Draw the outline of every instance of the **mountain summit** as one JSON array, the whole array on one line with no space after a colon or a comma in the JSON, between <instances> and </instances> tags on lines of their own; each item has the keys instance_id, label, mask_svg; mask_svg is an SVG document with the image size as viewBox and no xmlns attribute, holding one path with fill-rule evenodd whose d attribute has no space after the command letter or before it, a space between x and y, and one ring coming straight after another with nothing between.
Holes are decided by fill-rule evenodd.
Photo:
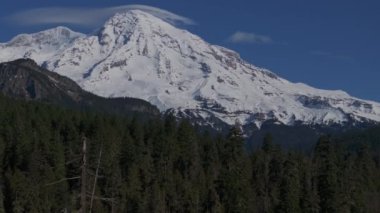
<instances>
[{"instance_id":1,"label":"mountain summit","mask_svg":"<svg viewBox=\"0 0 380 213\"><path fill-rule=\"evenodd\" d=\"M268 120L290 125L298 123L305 124L345 124L355 122L380 122L380 104L355 98L342 91L333 91L317 89L301 83L292 83L265 69L257 67L246 62L235 52L219 46L209 44L199 37L185 30L179 29L152 15L138 10L134 10L117 14L108 20L95 34L83 35L62 27L34 34L17 36L8 43L0 44L0 63L18 58L31 58L44 67L72 79L86 90L105 97L132 97L144 99L157 106L162 111L170 110L183 116L189 116L206 121L217 119L231 125L238 119L244 124L254 123L258 126Z\"/></svg>"}]
</instances>

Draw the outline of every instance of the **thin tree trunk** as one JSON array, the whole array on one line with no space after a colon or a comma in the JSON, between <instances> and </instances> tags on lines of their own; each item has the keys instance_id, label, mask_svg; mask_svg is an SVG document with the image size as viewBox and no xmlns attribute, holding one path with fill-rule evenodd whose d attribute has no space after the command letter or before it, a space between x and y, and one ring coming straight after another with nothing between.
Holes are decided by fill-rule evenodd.
<instances>
[{"instance_id":1,"label":"thin tree trunk","mask_svg":"<svg viewBox=\"0 0 380 213\"><path fill-rule=\"evenodd\" d=\"M81 179L81 201L80 203L81 207L80 212L82 213L86 213L86 195L87 195L86 191L87 187L86 176L87 163L86 156L87 148L86 139L87 138L83 137L83 147L82 149L83 159Z\"/></svg>"},{"instance_id":2,"label":"thin tree trunk","mask_svg":"<svg viewBox=\"0 0 380 213\"><path fill-rule=\"evenodd\" d=\"M90 208L89 212L91 213L92 211L93 203L96 187L97 181L99 170L101 160L102 152L103 144L100 149L97 165L95 176L94 184L93 186L91 198L90 204Z\"/></svg>"}]
</instances>

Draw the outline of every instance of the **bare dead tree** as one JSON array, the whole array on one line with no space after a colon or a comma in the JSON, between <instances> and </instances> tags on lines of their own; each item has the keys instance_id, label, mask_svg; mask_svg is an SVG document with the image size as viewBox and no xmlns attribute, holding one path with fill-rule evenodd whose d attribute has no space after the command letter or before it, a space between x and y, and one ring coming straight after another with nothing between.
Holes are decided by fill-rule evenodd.
<instances>
[{"instance_id":1,"label":"bare dead tree","mask_svg":"<svg viewBox=\"0 0 380 213\"><path fill-rule=\"evenodd\" d=\"M81 187L80 194L77 196L80 197L80 206L79 213L86 213L87 209L87 199L89 196L90 200L89 212L92 212L93 206L93 200L100 200L104 202L109 202L113 204L115 202L114 198L106 198L95 196L97 180L103 176L99 176L100 165L102 156L103 144L102 144L100 149L96 167L95 174L89 171L89 166L87 160L87 139L84 135L82 138L82 144L83 142L82 149L81 158L74 159L66 163L66 165L74 162L77 160L82 159L81 170L81 175L75 177L63 178L57 181L49 183L44 186L49 186L54 185L68 180L72 180L81 179ZM91 193L87 192L87 174L94 176L94 181Z\"/></svg>"},{"instance_id":2,"label":"bare dead tree","mask_svg":"<svg viewBox=\"0 0 380 213\"><path fill-rule=\"evenodd\" d=\"M87 196L86 198L87 179L86 175L87 163L87 141L86 137L83 137L82 140L83 140L82 155L82 165L81 170L82 168L81 177L81 195L80 200L81 198L80 205L80 212L82 213L86 213L86 204Z\"/></svg>"},{"instance_id":3,"label":"bare dead tree","mask_svg":"<svg viewBox=\"0 0 380 213\"><path fill-rule=\"evenodd\" d=\"M80 176L76 176L78 177L64 178L59 180L51 183L46 184L45 186L55 185L56 184L69 180L80 179Z\"/></svg>"},{"instance_id":4,"label":"bare dead tree","mask_svg":"<svg viewBox=\"0 0 380 213\"><path fill-rule=\"evenodd\" d=\"M90 210L89 212L91 213L92 211L93 203L94 197L95 199L95 195L97 180L99 172L100 165L101 161L103 145L102 143L100 150L98 159L97 166L95 174L94 184L93 185L91 198L90 203Z\"/></svg>"}]
</instances>

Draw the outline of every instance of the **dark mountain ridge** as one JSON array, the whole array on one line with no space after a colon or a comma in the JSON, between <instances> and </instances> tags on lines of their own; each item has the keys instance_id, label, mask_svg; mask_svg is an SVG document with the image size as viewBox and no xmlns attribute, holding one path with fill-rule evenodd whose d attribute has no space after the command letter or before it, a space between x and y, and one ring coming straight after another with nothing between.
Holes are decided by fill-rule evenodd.
<instances>
[{"instance_id":1,"label":"dark mountain ridge","mask_svg":"<svg viewBox=\"0 0 380 213\"><path fill-rule=\"evenodd\" d=\"M121 115L132 114L141 114L144 116L159 116L159 110L151 104L142 100L134 98L103 98L88 92L82 89L75 82L68 78L47 70L39 66L32 59L20 59L0 64L0 92L4 95L13 98L34 101L38 101L46 103L58 105L71 108L84 110L89 109L102 112Z\"/></svg>"}]
</instances>

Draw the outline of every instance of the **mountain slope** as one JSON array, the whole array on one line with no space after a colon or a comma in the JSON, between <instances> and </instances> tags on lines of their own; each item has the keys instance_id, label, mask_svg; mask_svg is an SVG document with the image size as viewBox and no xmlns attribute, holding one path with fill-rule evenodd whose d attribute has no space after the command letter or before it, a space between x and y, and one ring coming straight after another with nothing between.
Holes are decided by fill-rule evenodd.
<instances>
[{"instance_id":1,"label":"mountain slope","mask_svg":"<svg viewBox=\"0 0 380 213\"><path fill-rule=\"evenodd\" d=\"M30 57L35 59L42 65L50 70L71 78L86 90L105 97L134 97L143 99L157 106L162 111L169 110L184 117L190 117L205 121L220 120L228 124L233 124L237 118L244 124L253 123L258 126L269 120L288 125L300 124L320 124L324 125L369 122L380 122L380 104L355 98L342 91L332 91L316 89L304 84L290 82L265 69L259 68L246 62L235 52L222 47L212 45L185 30L179 29L145 12L134 10L114 15L96 33L84 36L76 33L70 33L78 36L72 39L63 39L63 46L48 54L36 55L21 51L19 47L11 42L0 46L0 61L6 61L15 57Z\"/></svg>"},{"instance_id":2,"label":"mountain slope","mask_svg":"<svg viewBox=\"0 0 380 213\"><path fill-rule=\"evenodd\" d=\"M26 59L21 59L14 61L0 64L0 92L4 95L15 98L22 99L39 101L78 109L91 109L104 112L120 114L127 114L140 113L148 115L158 115L159 113L156 107L142 100L131 98L114 98L112 99L99 97L83 90L76 83L70 79L49 71L38 66L34 61Z\"/></svg>"},{"instance_id":3,"label":"mountain slope","mask_svg":"<svg viewBox=\"0 0 380 213\"><path fill-rule=\"evenodd\" d=\"M65 27L57 27L52 29L51 29L32 34L24 34L18 35L11 40L7 43L0 43L0 61L2 62L15 60L21 58L32 58L40 64L44 62L46 59L51 57L56 54L58 50L67 48L72 42L78 38L86 36L80 33L74 32L69 29Z\"/></svg>"}]
</instances>

